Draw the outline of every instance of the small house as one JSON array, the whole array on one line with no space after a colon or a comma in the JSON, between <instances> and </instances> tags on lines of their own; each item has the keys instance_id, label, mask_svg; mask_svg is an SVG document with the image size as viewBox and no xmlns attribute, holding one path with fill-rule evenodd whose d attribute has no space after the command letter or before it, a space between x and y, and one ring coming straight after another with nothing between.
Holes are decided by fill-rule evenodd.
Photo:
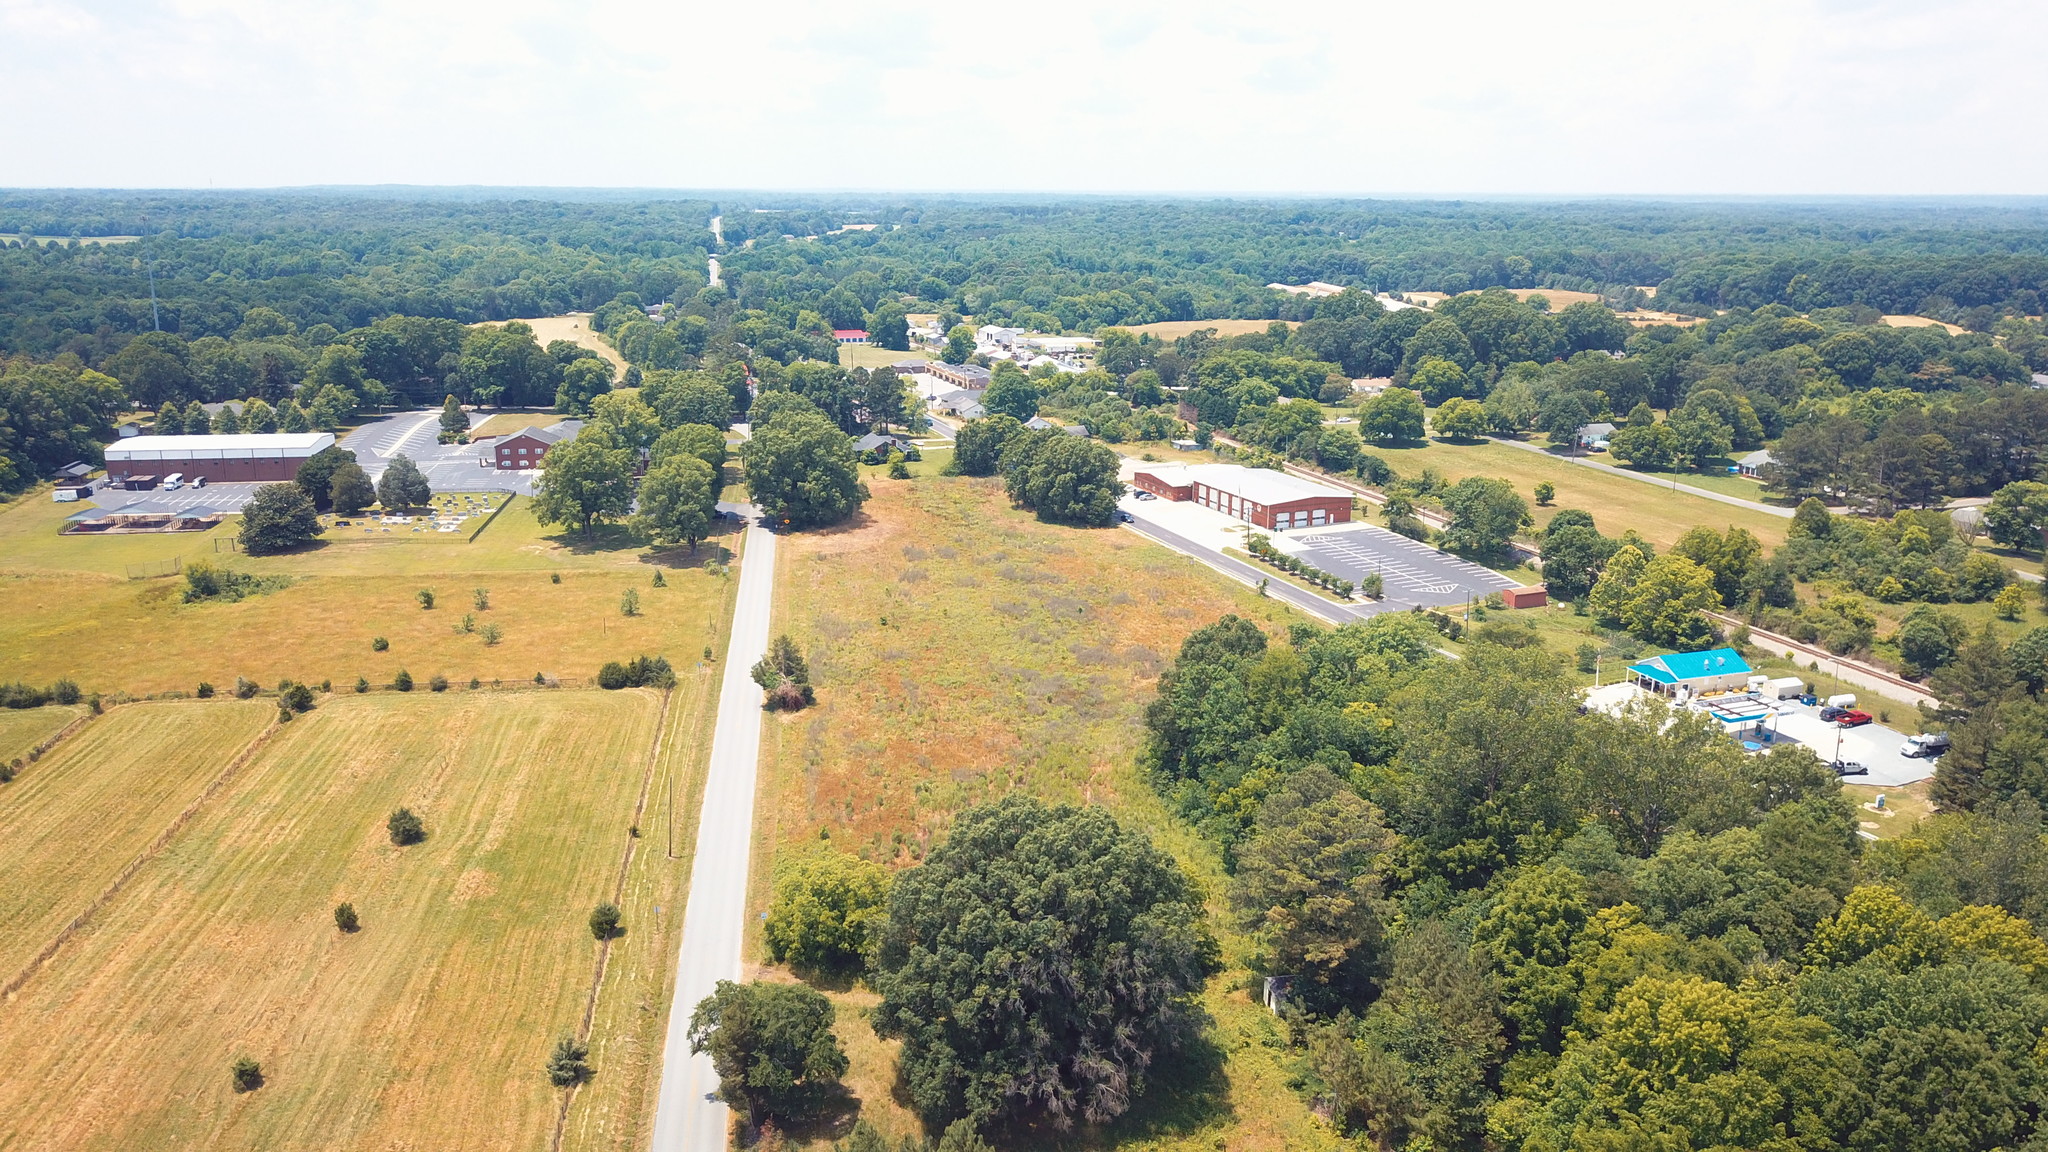
<instances>
[{"instance_id":1,"label":"small house","mask_svg":"<svg viewBox=\"0 0 2048 1152\"><path fill-rule=\"evenodd\" d=\"M1617 429L1615 425L1609 422L1593 422L1579 427L1576 438L1578 446L1583 449L1592 449L1606 444Z\"/></svg>"},{"instance_id":2,"label":"small house","mask_svg":"<svg viewBox=\"0 0 2048 1152\"><path fill-rule=\"evenodd\" d=\"M1736 467L1739 474L1745 477L1756 478L1760 477L1761 469L1766 465L1774 462L1774 457L1766 450L1758 450L1741 457L1737 462Z\"/></svg>"},{"instance_id":3,"label":"small house","mask_svg":"<svg viewBox=\"0 0 2048 1152\"><path fill-rule=\"evenodd\" d=\"M842 345L866 345L869 341L869 332L859 329L835 329L832 334L836 342Z\"/></svg>"}]
</instances>

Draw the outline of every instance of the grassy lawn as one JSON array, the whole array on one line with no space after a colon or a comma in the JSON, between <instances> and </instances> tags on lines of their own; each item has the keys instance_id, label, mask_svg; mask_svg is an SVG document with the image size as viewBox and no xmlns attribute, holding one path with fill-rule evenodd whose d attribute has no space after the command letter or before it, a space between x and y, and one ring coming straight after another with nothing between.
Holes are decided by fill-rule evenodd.
<instances>
[{"instance_id":1,"label":"grassy lawn","mask_svg":"<svg viewBox=\"0 0 2048 1152\"><path fill-rule=\"evenodd\" d=\"M1301 616L1130 532L1053 528L1011 509L994 481L923 476L911 481L867 480L875 494L860 521L839 530L791 535L782 545L777 631L788 630L810 653L821 702L805 712L771 718L767 728L756 836L755 909L765 908L776 852L820 843L908 867L963 808L1021 788L1056 801L1102 803L1176 854L1220 900L1224 879L1217 853L1170 815L1137 769L1144 706L1187 633L1233 611L1276 631ZM1177 1149L1336 1148L1337 1142L1285 1085L1282 1029L1243 993L1247 941L1225 935L1230 968L1206 995L1223 1064L1222 1078L1175 1083L1172 1070L1132 1114L1108 1130L1075 1135L1066 1146ZM852 1065L847 1081L869 1119L894 1137L912 1132L916 1121L894 1096L893 1047L876 1039L864 1019L873 995L858 988L833 992ZM748 954L758 965L765 956L756 938Z\"/></svg>"},{"instance_id":2,"label":"grassy lawn","mask_svg":"<svg viewBox=\"0 0 2048 1152\"><path fill-rule=\"evenodd\" d=\"M846 369L863 368L875 369L908 359L930 359L932 355L921 350L903 351L886 349L875 345L839 345L838 350L838 364Z\"/></svg>"},{"instance_id":3,"label":"grassy lawn","mask_svg":"<svg viewBox=\"0 0 2048 1152\"><path fill-rule=\"evenodd\" d=\"M584 918L614 888L647 768L661 698L653 690L532 692L518 696L417 694L332 698L278 733L258 755L0 1015L0 1046L11 1068L0 1088L9 1141L23 1147L468 1148L545 1147L562 1100L541 1072L553 1039L581 1021L598 955ZM47 777L48 809L101 811L109 795L151 787L160 764L135 757L125 772L90 753L94 727L68 755L79 774ZM204 712L193 777L215 771L227 716L246 730L269 706L216 702L159 707ZM430 838L403 850L390 844L383 818L401 803L423 813ZM250 1094L232 1092L227 1065L242 1053L261 1060L267 1084ZM97 877L45 881L66 908L93 895ZM331 910L344 899L357 905L364 927L352 936L336 932ZM629 916L627 942L651 926ZM20 840L4 838L11 874ZM70 854L96 837L71 837Z\"/></svg>"},{"instance_id":4,"label":"grassy lawn","mask_svg":"<svg viewBox=\"0 0 2048 1152\"><path fill-rule=\"evenodd\" d=\"M549 412L518 412L504 411L494 413L470 431L473 440L510 435L528 427L549 428L569 417Z\"/></svg>"},{"instance_id":5,"label":"grassy lawn","mask_svg":"<svg viewBox=\"0 0 2048 1152\"><path fill-rule=\"evenodd\" d=\"M1932 778L1909 785L1889 788L1867 785L1845 784L1842 793L1858 806L1857 816L1862 829L1881 839L1897 838L1911 833L1921 820L1933 814L1935 809L1930 797ZM1871 807L1880 794L1885 798L1885 812L1880 812Z\"/></svg>"},{"instance_id":6,"label":"grassy lawn","mask_svg":"<svg viewBox=\"0 0 2048 1152\"><path fill-rule=\"evenodd\" d=\"M85 711L82 707L50 705L31 709L0 709L0 762L7 762L19 757L24 757L35 747L61 730Z\"/></svg>"},{"instance_id":7,"label":"grassy lawn","mask_svg":"<svg viewBox=\"0 0 2048 1152\"><path fill-rule=\"evenodd\" d=\"M90 692L192 690L201 679L225 688L240 674L269 686L284 677L351 687L359 675L381 685L403 667L420 681L439 673L455 681L530 681L536 673L578 679L593 676L603 661L661 652L680 665L697 659L707 635L722 634L729 578L706 573L704 562L721 554L721 539L705 543L694 558L681 549L654 551L615 528L591 543L536 523L528 500L516 500L472 543L460 533L350 535L351 529L332 529L325 540L294 554L261 558L213 552L206 539L230 534L225 527L200 538L144 536L99 539L59 538L47 504L23 504L0 514L0 609L13 623L0 637L0 678L42 684L68 676ZM289 587L234 603L184 603L182 578L124 579L125 564L174 558L209 560L258 574L291 576ZM502 642L487 646L480 633L458 631L465 614L502 629ZM620 604L628 588L637 591L640 615L625 617ZM437 607L423 612L415 597L422 587L436 591ZM476 588L489 589L489 610L472 608ZM388 651L371 650L376 636L387 638ZM668 586L651 586L658 569Z\"/></svg>"},{"instance_id":8,"label":"grassy lawn","mask_svg":"<svg viewBox=\"0 0 2048 1152\"><path fill-rule=\"evenodd\" d=\"M1454 444L1434 439L1424 444L1371 448L1404 478L1416 477L1428 466L1452 482L1473 475L1505 478L1530 501L1538 533L1559 508L1579 508L1592 513L1600 530L1612 536L1631 528L1662 549L1696 524L1718 529L1733 525L1747 528L1769 549L1783 542L1789 520L1624 478L1497 443ZM1533 488L1544 480L1556 487L1555 503L1545 509L1533 506Z\"/></svg>"}]
</instances>

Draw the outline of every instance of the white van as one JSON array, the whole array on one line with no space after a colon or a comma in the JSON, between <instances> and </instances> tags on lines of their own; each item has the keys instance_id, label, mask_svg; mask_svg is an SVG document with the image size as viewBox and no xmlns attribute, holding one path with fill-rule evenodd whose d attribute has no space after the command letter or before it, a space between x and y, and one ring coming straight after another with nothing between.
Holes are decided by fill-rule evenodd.
<instances>
[{"instance_id":1,"label":"white van","mask_svg":"<svg viewBox=\"0 0 2048 1152\"><path fill-rule=\"evenodd\" d=\"M191 488L202 488L206 485L207 479L205 476L197 476L191 482Z\"/></svg>"},{"instance_id":2,"label":"white van","mask_svg":"<svg viewBox=\"0 0 2048 1152\"><path fill-rule=\"evenodd\" d=\"M165 477L162 485L163 491L174 491L183 487L183 473L172 473Z\"/></svg>"}]
</instances>

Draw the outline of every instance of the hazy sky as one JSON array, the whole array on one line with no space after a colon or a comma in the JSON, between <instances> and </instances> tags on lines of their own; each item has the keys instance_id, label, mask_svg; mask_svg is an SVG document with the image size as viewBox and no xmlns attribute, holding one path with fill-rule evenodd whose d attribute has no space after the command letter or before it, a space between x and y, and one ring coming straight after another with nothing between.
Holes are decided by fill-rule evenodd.
<instances>
[{"instance_id":1,"label":"hazy sky","mask_svg":"<svg viewBox=\"0 0 2048 1152\"><path fill-rule=\"evenodd\" d=\"M534 0L0 0L0 185L207 187L385 183L667 187L1525 194L2048 194L2048 151L2038 131L2047 93L2048 3L2038 0L1719 0L1706 4L1461 0L1222 3L1194 0L1020 3Z\"/></svg>"}]
</instances>

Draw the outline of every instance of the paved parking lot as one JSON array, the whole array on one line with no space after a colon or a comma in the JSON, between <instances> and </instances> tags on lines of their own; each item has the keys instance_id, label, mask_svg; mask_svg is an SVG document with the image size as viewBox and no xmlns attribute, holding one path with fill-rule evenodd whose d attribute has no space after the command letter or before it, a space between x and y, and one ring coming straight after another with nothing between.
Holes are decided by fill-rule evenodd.
<instances>
[{"instance_id":1,"label":"paved parking lot","mask_svg":"<svg viewBox=\"0 0 2048 1152\"><path fill-rule=\"evenodd\" d=\"M1877 723L1848 728L1818 719L1818 708L1800 705L1795 699L1779 702L1775 724L1769 725L1777 738L1789 738L1810 747L1823 761L1848 760L1869 766L1869 775L1845 777L1845 782L1891 787L1912 783L1934 775L1936 760L1904 757L1899 751L1908 734Z\"/></svg>"},{"instance_id":2,"label":"paved parking lot","mask_svg":"<svg viewBox=\"0 0 2048 1152\"><path fill-rule=\"evenodd\" d=\"M175 491L165 491L161 487L142 491L129 491L117 488L98 488L87 500L102 511L115 511L129 504L144 502L173 511L184 511L191 508L208 507L224 513L238 513L263 485L255 482L235 483L209 483L201 488L185 486ZM83 510L86 505L81 501L73 510Z\"/></svg>"},{"instance_id":3,"label":"paved parking lot","mask_svg":"<svg viewBox=\"0 0 2048 1152\"><path fill-rule=\"evenodd\" d=\"M391 457L403 453L416 463L435 492L484 491L507 491L529 496L533 494L533 470L498 470L488 451L488 444L442 444L438 442L440 409L391 415L356 429L340 441L340 446L357 453L358 460L373 480L380 475ZM472 428L483 422L488 414L469 413Z\"/></svg>"},{"instance_id":4,"label":"paved parking lot","mask_svg":"<svg viewBox=\"0 0 2048 1152\"><path fill-rule=\"evenodd\" d=\"M1355 581L1372 572L1381 575L1388 600L1429 605L1463 604L1468 597L1482 598L1491 593L1518 586L1516 581L1499 573L1375 525L1353 523L1306 531L1272 534L1275 546L1325 571Z\"/></svg>"}]
</instances>

